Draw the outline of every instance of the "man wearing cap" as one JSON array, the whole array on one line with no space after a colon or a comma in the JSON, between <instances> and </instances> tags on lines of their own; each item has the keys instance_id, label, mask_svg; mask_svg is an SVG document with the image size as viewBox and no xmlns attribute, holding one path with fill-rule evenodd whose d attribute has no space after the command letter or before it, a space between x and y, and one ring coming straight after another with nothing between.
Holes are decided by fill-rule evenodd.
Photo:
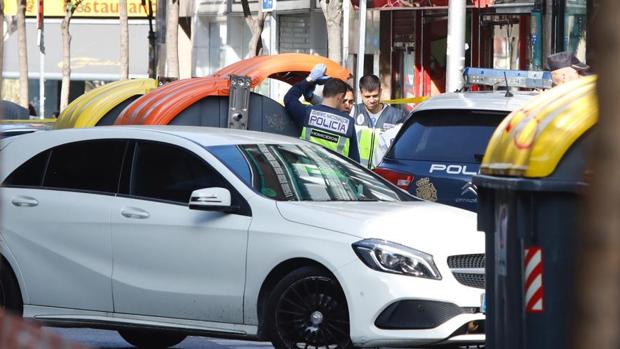
<instances>
[{"instance_id":1,"label":"man wearing cap","mask_svg":"<svg viewBox=\"0 0 620 349\"><path fill-rule=\"evenodd\" d=\"M583 63L570 52L564 51L547 56L547 64L548 68L551 72L553 85L556 86L578 78L590 74L590 68L587 64Z\"/></svg>"}]
</instances>

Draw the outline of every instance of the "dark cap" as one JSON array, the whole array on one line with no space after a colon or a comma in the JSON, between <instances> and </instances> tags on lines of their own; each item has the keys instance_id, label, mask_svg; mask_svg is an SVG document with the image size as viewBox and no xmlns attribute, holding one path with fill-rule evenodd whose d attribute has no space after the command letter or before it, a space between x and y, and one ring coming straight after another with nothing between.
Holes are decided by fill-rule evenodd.
<instances>
[{"instance_id":1,"label":"dark cap","mask_svg":"<svg viewBox=\"0 0 620 349\"><path fill-rule=\"evenodd\" d=\"M590 66L582 62L578 59L571 52L565 51L549 55L547 58L547 65L549 70L552 71L560 69L567 67L571 67L576 70L580 73L586 73L590 71Z\"/></svg>"}]
</instances>

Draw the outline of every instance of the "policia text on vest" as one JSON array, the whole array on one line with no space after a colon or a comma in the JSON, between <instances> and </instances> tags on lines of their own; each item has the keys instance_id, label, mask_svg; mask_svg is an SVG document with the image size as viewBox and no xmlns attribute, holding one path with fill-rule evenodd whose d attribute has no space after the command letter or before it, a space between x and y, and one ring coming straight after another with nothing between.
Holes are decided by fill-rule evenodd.
<instances>
[{"instance_id":1,"label":"policia text on vest","mask_svg":"<svg viewBox=\"0 0 620 349\"><path fill-rule=\"evenodd\" d=\"M323 146L346 156L356 161L360 161L358 148L357 137L355 131L353 119L346 113L324 104L313 106L304 105L299 100L305 91L314 89L314 82L303 80L292 87L284 97L284 101L285 107L290 116L300 129L301 138Z\"/></svg>"}]
</instances>

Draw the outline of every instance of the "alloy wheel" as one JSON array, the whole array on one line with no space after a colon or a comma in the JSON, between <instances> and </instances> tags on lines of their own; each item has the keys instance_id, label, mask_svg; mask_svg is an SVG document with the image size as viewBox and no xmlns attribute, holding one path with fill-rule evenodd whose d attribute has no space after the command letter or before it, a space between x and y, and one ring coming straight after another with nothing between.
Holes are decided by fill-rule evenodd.
<instances>
[{"instance_id":1,"label":"alloy wheel","mask_svg":"<svg viewBox=\"0 0 620 349\"><path fill-rule=\"evenodd\" d=\"M276 329L280 338L284 341L288 348L307 349L319 348L338 349L352 347L349 335L349 327L348 310L345 297L339 285L332 278L321 276L310 276L298 280L285 289L278 300L275 315Z\"/></svg>"}]
</instances>

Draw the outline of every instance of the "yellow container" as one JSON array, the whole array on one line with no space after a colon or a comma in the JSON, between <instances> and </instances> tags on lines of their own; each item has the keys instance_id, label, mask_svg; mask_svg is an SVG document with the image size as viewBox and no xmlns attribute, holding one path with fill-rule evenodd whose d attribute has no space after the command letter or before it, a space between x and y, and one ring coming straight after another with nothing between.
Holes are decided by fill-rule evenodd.
<instances>
[{"instance_id":1,"label":"yellow container","mask_svg":"<svg viewBox=\"0 0 620 349\"><path fill-rule=\"evenodd\" d=\"M596 93L596 76L591 76L578 79L554 88L542 93L524 106L508 115L495 131L489 143L479 171L483 174L501 176L515 176L531 178L541 178L551 175L569 148L598 121L598 105Z\"/></svg>"},{"instance_id":2,"label":"yellow container","mask_svg":"<svg viewBox=\"0 0 620 349\"><path fill-rule=\"evenodd\" d=\"M123 80L110 83L94 89L74 100L59 116L56 125L56 129L67 128L79 128L96 126L100 120L104 118L110 111L131 97L144 95L157 87L157 81L153 79L136 79L134 80Z\"/></svg>"}]
</instances>

